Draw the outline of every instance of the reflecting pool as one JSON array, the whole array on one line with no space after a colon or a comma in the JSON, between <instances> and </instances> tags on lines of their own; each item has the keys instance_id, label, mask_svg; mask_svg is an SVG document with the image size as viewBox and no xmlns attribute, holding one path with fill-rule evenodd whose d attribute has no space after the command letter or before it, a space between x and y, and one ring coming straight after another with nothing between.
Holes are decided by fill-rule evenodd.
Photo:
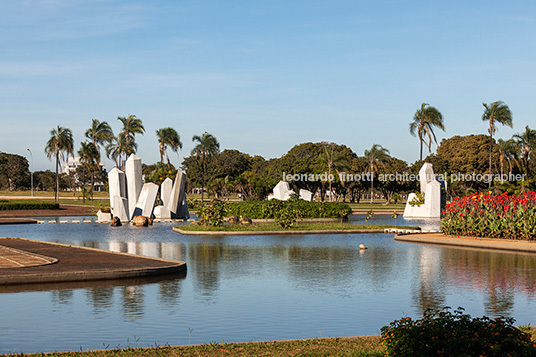
<instances>
[{"instance_id":1,"label":"reflecting pool","mask_svg":"<svg viewBox=\"0 0 536 357\"><path fill-rule=\"evenodd\" d=\"M184 275L142 280L60 284L0 288L1 319L0 352L31 352L205 343L377 334L382 326L404 315L419 317L425 309L463 306L472 316L513 316L519 324L536 323L536 255L421 245L396 242L392 234L368 234L204 237L183 236L171 231L172 223L158 223L149 228L115 227L97 223L71 224L16 225L0 226L0 236L20 237L186 261L189 271ZM390 216L375 215L372 224L390 220ZM396 225L415 225L398 217ZM360 252L358 244L365 244L369 249Z\"/></svg>"}]
</instances>

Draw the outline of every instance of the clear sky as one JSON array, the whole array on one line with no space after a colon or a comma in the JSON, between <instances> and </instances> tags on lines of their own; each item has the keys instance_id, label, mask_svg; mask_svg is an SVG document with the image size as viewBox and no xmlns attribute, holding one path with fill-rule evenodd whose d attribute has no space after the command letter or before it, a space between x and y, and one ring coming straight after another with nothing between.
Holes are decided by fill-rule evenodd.
<instances>
[{"instance_id":1,"label":"clear sky","mask_svg":"<svg viewBox=\"0 0 536 357\"><path fill-rule=\"evenodd\" d=\"M327 0L265 1L193 1L75 1L71 0L19 1L0 0L0 151L29 156L27 149L32 149L34 170L55 169L43 152L50 130L60 124L73 130L76 151L92 118L109 122L116 133L121 128L117 117L133 114L142 119L146 129L145 136L137 136L138 154L145 163L155 163L159 158L155 130L172 125L179 133L184 146L179 159L188 156L193 146L192 136L207 131L217 137L223 149L229 148L270 158L284 155L295 143L327 141L348 145L360 156L376 142L389 149L392 155L410 162L418 160L419 142L407 131L413 115L423 102L430 103L443 113L446 131L436 130L438 140L456 135L487 133L487 124L481 120L484 102L503 100L513 111L514 128L499 127L497 137L508 138L528 125L536 129L536 113L530 109L536 97L536 1L331 1Z\"/></svg>"}]
</instances>

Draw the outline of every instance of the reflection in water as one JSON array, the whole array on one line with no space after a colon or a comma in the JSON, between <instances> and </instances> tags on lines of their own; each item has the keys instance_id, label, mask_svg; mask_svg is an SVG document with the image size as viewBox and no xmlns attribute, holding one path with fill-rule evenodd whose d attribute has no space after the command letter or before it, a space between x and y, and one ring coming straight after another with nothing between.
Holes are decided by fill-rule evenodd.
<instances>
[{"instance_id":1,"label":"reflection in water","mask_svg":"<svg viewBox=\"0 0 536 357\"><path fill-rule=\"evenodd\" d=\"M9 287L0 286L0 301L13 307L4 312L3 319L13 329L3 329L3 336L7 344L0 346L0 352L22 349L26 352L79 348L80 341L87 341L83 348L102 348L103 343L118 346L134 336L141 337L149 344L201 343L218 340L233 341L317 337L322 329L322 335L336 336L378 333L380 327L403 315L416 316L428 308L440 309L448 304L454 308L463 305L471 315L513 316L521 323L532 322L536 287L536 255L421 245L396 242L390 234L348 234L342 235L189 237L171 232L171 225L156 225L146 230L128 226L117 229L95 224L90 231L78 225L2 226L2 235L20 236L168 259L187 261L188 275L154 278ZM53 321L45 337L33 321ZM364 243L369 249L360 252L358 245Z\"/></svg>"}]
</instances>

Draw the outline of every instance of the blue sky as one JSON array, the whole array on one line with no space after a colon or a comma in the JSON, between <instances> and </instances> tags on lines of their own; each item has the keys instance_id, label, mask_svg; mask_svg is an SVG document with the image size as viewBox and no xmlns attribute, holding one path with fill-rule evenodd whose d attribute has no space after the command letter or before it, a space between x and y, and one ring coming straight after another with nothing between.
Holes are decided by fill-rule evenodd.
<instances>
[{"instance_id":1,"label":"blue sky","mask_svg":"<svg viewBox=\"0 0 536 357\"><path fill-rule=\"evenodd\" d=\"M270 158L282 156L295 144L311 141L330 141L349 146L360 156L376 142L389 149L392 155L412 163L418 159L419 143L407 130L414 113L424 101L436 107L444 114L446 132L436 131L438 138L487 132L487 124L481 120L484 102L503 100L513 111L514 128L500 127L496 136L507 138L529 126L536 129L534 112L530 109L536 97L536 3L532 1L241 1L60 1L1 1L0 8L0 151L28 156L27 148L33 150L34 170L55 169L43 152L50 130L58 125L72 128L77 149L92 118L109 122L117 133L120 128L117 116L135 115L143 120L147 134L137 137L138 154L146 164L159 160L155 130L172 125L179 133L184 145L179 161L193 148L192 136L207 131L218 137L222 149L229 148Z\"/></svg>"}]
</instances>

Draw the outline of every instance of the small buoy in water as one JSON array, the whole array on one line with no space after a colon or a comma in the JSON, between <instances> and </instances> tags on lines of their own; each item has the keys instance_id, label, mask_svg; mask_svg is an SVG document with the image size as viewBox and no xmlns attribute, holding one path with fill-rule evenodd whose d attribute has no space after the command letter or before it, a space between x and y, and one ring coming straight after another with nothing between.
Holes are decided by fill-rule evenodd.
<instances>
[{"instance_id":1,"label":"small buoy in water","mask_svg":"<svg viewBox=\"0 0 536 357\"><path fill-rule=\"evenodd\" d=\"M360 244L359 247L361 250L369 249L363 244Z\"/></svg>"}]
</instances>

